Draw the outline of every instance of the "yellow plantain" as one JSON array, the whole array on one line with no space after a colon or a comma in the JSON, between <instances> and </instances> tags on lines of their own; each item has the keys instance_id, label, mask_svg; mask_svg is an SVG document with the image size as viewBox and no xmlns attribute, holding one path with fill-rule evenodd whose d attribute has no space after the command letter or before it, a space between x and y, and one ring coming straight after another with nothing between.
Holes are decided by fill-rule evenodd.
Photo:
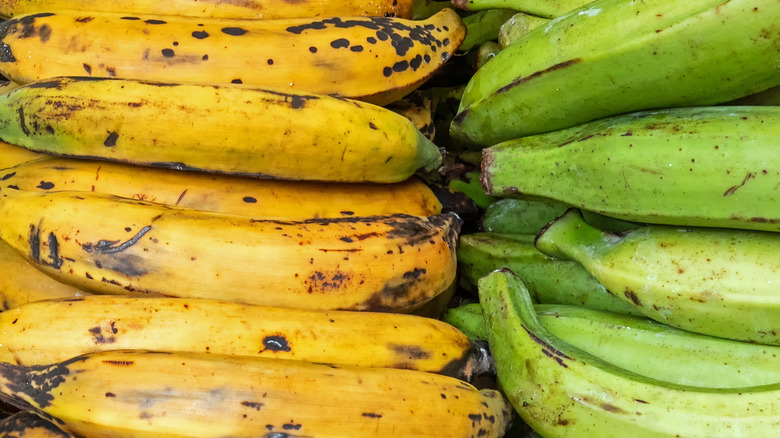
<instances>
[{"instance_id":1,"label":"yellow plantain","mask_svg":"<svg viewBox=\"0 0 780 438\"><path fill-rule=\"evenodd\" d=\"M46 157L46 155L23 148L0 140L0 169L3 169L15 166L22 163Z\"/></svg>"},{"instance_id":2,"label":"yellow plantain","mask_svg":"<svg viewBox=\"0 0 780 438\"><path fill-rule=\"evenodd\" d=\"M64 10L95 11L149 14L184 15L204 17L246 18L269 19L350 15L373 16L391 16L403 18L412 18L412 0L342 0L338 1L318 0L233 0L229 1L219 0L169 0L165 1L155 0L0 0L0 16L8 18L19 15L45 10Z\"/></svg>"},{"instance_id":3,"label":"yellow plantain","mask_svg":"<svg viewBox=\"0 0 780 438\"><path fill-rule=\"evenodd\" d=\"M123 79L74 77L55 78L26 85L0 97L0 139L35 151L70 156L91 157L151 166L275 178L348 182L398 182L407 179L418 170L433 171L442 161L440 150L422 135L407 118L376 105L328 96L226 85L174 84Z\"/></svg>"},{"instance_id":4,"label":"yellow plantain","mask_svg":"<svg viewBox=\"0 0 780 438\"><path fill-rule=\"evenodd\" d=\"M185 297L217 298L240 302L285 307L358 310L409 311L442 293L455 280L455 245L461 222L454 213L426 217L401 215L299 220L273 220L179 208L90 192L16 192L0 200L0 237L27 257L35 266L57 279L88 291L118 294L133 292Z\"/></svg>"},{"instance_id":5,"label":"yellow plantain","mask_svg":"<svg viewBox=\"0 0 780 438\"><path fill-rule=\"evenodd\" d=\"M51 299L86 296L91 294L75 287L56 280L43 273L27 261L20 253L3 241L0 241L0 312L31 302Z\"/></svg>"},{"instance_id":6,"label":"yellow plantain","mask_svg":"<svg viewBox=\"0 0 780 438\"><path fill-rule=\"evenodd\" d=\"M326 184L302 181L282 181L144 167L111 162L54 157L47 157L0 171L0 193L5 189L16 189L24 191L88 191L110 194L122 197L182 207L258 217L270 217L298 219L381 215L402 213L423 216L428 216L441 213L442 205L431 188L416 177L398 183L380 184L358 183L332 183Z\"/></svg>"},{"instance_id":7,"label":"yellow plantain","mask_svg":"<svg viewBox=\"0 0 780 438\"><path fill-rule=\"evenodd\" d=\"M455 52L465 36L465 25L453 9L446 9L425 20L411 20L388 17L368 17L350 16L269 20L236 19L73 11L41 12L12 18L0 25L0 73L21 84L50 77L88 75L99 77L133 78L171 82L235 83L367 100L381 105L395 101L421 85Z\"/></svg>"},{"instance_id":8,"label":"yellow plantain","mask_svg":"<svg viewBox=\"0 0 780 438\"><path fill-rule=\"evenodd\" d=\"M190 352L302 360L316 363L409 369L448 375L465 381L491 370L489 356L483 347L473 343L455 327L438 320L419 316L390 313L289 309L247 305L219 300L96 295L77 299L72 298L31 303L0 313L0 330L4 339L0 347L0 361L30 366L51 364L85 353L117 349L142 349L159 351Z\"/></svg>"},{"instance_id":9,"label":"yellow plantain","mask_svg":"<svg viewBox=\"0 0 780 438\"><path fill-rule=\"evenodd\" d=\"M478 390L470 384L451 377L410 370L348 366L331 366L293 360L216 355L199 353L174 353L131 350L115 350L82 355L48 366L29 367L0 363L0 398L26 410L35 410L69 431L91 438L243 437L418 438L503 437L512 409L499 392L491 389Z\"/></svg>"}]
</instances>

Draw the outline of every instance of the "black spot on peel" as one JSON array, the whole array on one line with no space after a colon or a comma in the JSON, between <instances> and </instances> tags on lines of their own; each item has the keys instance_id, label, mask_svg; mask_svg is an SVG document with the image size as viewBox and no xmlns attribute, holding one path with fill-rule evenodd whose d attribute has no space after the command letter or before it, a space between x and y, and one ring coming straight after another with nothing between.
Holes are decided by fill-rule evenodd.
<instances>
[{"instance_id":1,"label":"black spot on peel","mask_svg":"<svg viewBox=\"0 0 780 438\"><path fill-rule=\"evenodd\" d=\"M40 262L40 232L39 228L32 224L31 224L29 228L29 232L28 241L30 249L30 256L32 260L36 262Z\"/></svg>"},{"instance_id":2,"label":"black spot on peel","mask_svg":"<svg viewBox=\"0 0 780 438\"><path fill-rule=\"evenodd\" d=\"M318 49L316 47L312 46L308 48L311 53L317 53Z\"/></svg>"},{"instance_id":3,"label":"black spot on peel","mask_svg":"<svg viewBox=\"0 0 780 438\"><path fill-rule=\"evenodd\" d=\"M1 177L0 180L4 181L9 179L16 175L16 172L13 172L6 174Z\"/></svg>"},{"instance_id":4,"label":"black spot on peel","mask_svg":"<svg viewBox=\"0 0 780 438\"><path fill-rule=\"evenodd\" d=\"M104 146L108 147L112 147L115 146L118 139L118 133L116 132L110 132L108 136L104 142Z\"/></svg>"},{"instance_id":5,"label":"black spot on peel","mask_svg":"<svg viewBox=\"0 0 780 438\"><path fill-rule=\"evenodd\" d=\"M251 408L257 411L261 410L261 409L264 405L263 403L257 402L243 401L242 400L241 405Z\"/></svg>"},{"instance_id":6,"label":"black spot on peel","mask_svg":"<svg viewBox=\"0 0 780 438\"><path fill-rule=\"evenodd\" d=\"M60 269L63 263L63 259L59 255L59 250L58 241L56 237L53 233L49 233L47 241L49 249L49 258L51 259L51 263L45 263L56 269Z\"/></svg>"},{"instance_id":7,"label":"black spot on peel","mask_svg":"<svg viewBox=\"0 0 780 438\"><path fill-rule=\"evenodd\" d=\"M353 52L362 52L363 50L363 46L359 45L355 45L348 48Z\"/></svg>"},{"instance_id":8,"label":"black spot on peel","mask_svg":"<svg viewBox=\"0 0 780 438\"><path fill-rule=\"evenodd\" d=\"M36 187L43 190L49 190L53 188L54 188L54 183L50 182L42 181L40 181L39 185Z\"/></svg>"},{"instance_id":9,"label":"black spot on peel","mask_svg":"<svg viewBox=\"0 0 780 438\"><path fill-rule=\"evenodd\" d=\"M149 24L155 25L166 24L166 22L162 20L154 19L148 19L150 20L145 20L144 23Z\"/></svg>"},{"instance_id":10,"label":"black spot on peel","mask_svg":"<svg viewBox=\"0 0 780 438\"><path fill-rule=\"evenodd\" d=\"M330 44L330 46L336 49L341 48L345 48L349 47L350 42L346 39L342 38L334 40Z\"/></svg>"},{"instance_id":11,"label":"black spot on peel","mask_svg":"<svg viewBox=\"0 0 780 438\"><path fill-rule=\"evenodd\" d=\"M234 79L230 81L232 82L230 83L235 84L243 84L243 81L240 79Z\"/></svg>"},{"instance_id":12,"label":"black spot on peel","mask_svg":"<svg viewBox=\"0 0 780 438\"><path fill-rule=\"evenodd\" d=\"M383 70L383 74L385 77L389 77L392 75L393 71L391 67L384 67Z\"/></svg>"},{"instance_id":13,"label":"black spot on peel","mask_svg":"<svg viewBox=\"0 0 780 438\"><path fill-rule=\"evenodd\" d=\"M297 430L301 429L302 425L300 424L291 423L287 423L282 425L282 429L285 430Z\"/></svg>"},{"instance_id":14,"label":"black spot on peel","mask_svg":"<svg viewBox=\"0 0 780 438\"><path fill-rule=\"evenodd\" d=\"M175 53L173 49L168 48L161 50L162 55L167 58L170 58L175 56Z\"/></svg>"},{"instance_id":15,"label":"black spot on peel","mask_svg":"<svg viewBox=\"0 0 780 438\"><path fill-rule=\"evenodd\" d=\"M48 41L51 35L51 28L48 24L44 24L39 27L38 33L40 40L44 43Z\"/></svg>"},{"instance_id":16,"label":"black spot on peel","mask_svg":"<svg viewBox=\"0 0 780 438\"><path fill-rule=\"evenodd\" d=\"M119 18L123 20L128 20L133 21L140 20L140 18L139 17L126 16Z\"/></svg>"},{"instance_id":17,"label":"black spot on peel","mask_svg":"<svg viewBox=\"0 0 780 438\"><path fill-rule=\"evenodd\" d=\"M226 27L221 29L222 32L228 35L235 36L240 36L246 34L248 31L242 28L238 27Z\"/></svg>"},{"instance_id":18,"label":"black spot on peel","mask_svg":"<svg viewBox=\"0 0 780 438\"><path fill-rule=\"evenodd\" d=\"M405 359L412 360L426 360L432 358L432 353L424 349L417 345L390 345L390 347L395 354Z\"/></svg>"},{"instance_id":19,"label":"black spot on peel","mask_svg":"<svg viewBox=\"0 0 780 438\"><path fill-rule=\"evenodd\" d=\"M97 252L104 254L111 254L124 251L138 242L145 234L151 230L152 226L144 226L138 233L128 240L118 245L116 244L121 241L115 240L111 241L105 240L101 240L94 244L88 243L82 244L82 249L88 253Z\"/></svg>"},{"instance_id":20,"label":"black spot on peel","mask_svg":"<svg viewBox=\"0 0 780 438\"><path fill-rule=\"evenodd\" d=\"M209 37L209 36L208 32L204 31L194 31L193 33L192 31L192 36L197 39L204 39Z\"/></svg>"},{"instance_id":21,"label":"black spot on peel","mask_svg":"<svg viewBox=\"0 0 780 438\"><path fill-rule=\"evenodd\" d=\"M287 340L284 336L278 335L273 335L271 336L266 336L262 341L264 349L260 351L288 352L292 351Z\"/></svg>"},{"instance_id":22,"label":"black spot on peel","mask_svg":"<svg viewBox=\"0 0 780 438\"><path fill-rule=\"evenodd\" d=\"M20 127L23 133L27 136L29 136L30 132L27 126L26 126L24 110L23 111L23 106L20 106L17 111L19 120Z\"/></svg>"},{"instance_id":23,"label":"black spot on peel","mask_svg":"<svg viewBox=\"0 0 780 438\"><path fill-rule=\"evenodd\" d=\"M362 413L361 416L371 418L382 418L382 414L375 413L371 412L364 412L366 413Z\"/></svg>"},{"instance_id":24,"label":"black spot on peel","mask_svg":"<svg viewBox=\"0 0 780 438\"><path fill-rule=\"evenodd\" d=\"M91 67L89 64L84 63L83 66L84 70L88 73L87 74L91 75L92 68Z\"/></svg>"},{"instance_id":25,"label":"black spot on peel","mask_svg":"<svg viewBox=\"0 0 780 438\"><path fill-rule=\"evenodd\" d=\"M257 203L257 199L253 197L247 196L243 198L243 202L248 203Z\"/></svg>"},{"instance_id":26,"label":"black spot on peel","mask_svg":"<svg viewBox=\"0 0 780 438\"><path fill-rule=\"evenodd\" d=\"M398 73L406 71L409 67L409 62L405 60L401 60L403 61L396 62L393 66L392 68L393 72L397 72Z\"/></svg>"}]
</instances>

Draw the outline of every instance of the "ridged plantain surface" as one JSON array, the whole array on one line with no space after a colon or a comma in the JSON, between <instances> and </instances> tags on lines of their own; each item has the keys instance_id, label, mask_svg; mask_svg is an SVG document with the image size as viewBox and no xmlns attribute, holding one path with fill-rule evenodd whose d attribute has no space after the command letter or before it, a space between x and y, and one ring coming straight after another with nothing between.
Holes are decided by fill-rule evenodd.
<instances>
[{"instance_id":1,"label":"ridged plantain surface","mask_svg":"<svg viewBox=\"0 0 780 438\"><path fill-rule=\"evenodd\" d=\"M465 335L450 325L432 318L392 313L308 310L248 305L220 300L98 295L76 299L71 298L31 303L0 313L0 330L4 339L0 348L0 361L29 366L55 363L86 353L118 349L189 352L300 360L324 364L410 369L447 375L467 381L491 370L491 363L485 349L469 341Z\"/></svg>"},{"instance_id":2,"label":"ridged plantain surface","mask_svg":"<svg viewBox=\"0 0 780 438\"><path fill-rule=\"evenodd\" d=\"M549 438L623 438L630 436L649 438L732 438L736 436L756 438L775 437L780 424L780 382L764 385L733 388L711 388L692 385L680 385L646 377L615 366L574 346L551 334L540 322L527 291L519 278L506 271L496 271L480 280L480 297L488 329L491 350L495 357L499 383L521 417L542 436ZM722 363L718 356L699 355L699 360L714 364ZM647 354L647 349L637 349L635 355Z\"/></svg>"},{"instance_id":3,"label":"ridged plantain surface","mask_svg":"<svg viewBox=\"0 0 780 438\"><path fill-rule=\"evenodd\" d=\"M156 437L335 437L490 438L503 436L511 413L508 404L497 390L479 389L455 378L409 370L362 367L337 367L292 360L196 354L115 350L79 356L50 366L26 367L0 363L0 398L27 409L33 409L58 419L57 423L72 431L91 438Z\"/></svg>"},{"instance_id":4,"label":"ridged plantain surface","mask_svg":"<svg viewBox=\"0 0 780 438\"><path fill-rule=\"evenodd\" d=\"M172 207L96 193L63 191L49 193L17 192L0 200L0 237L23 254L36 266L56 279L90 291L102 293L156 293L170 296L212 298L273 306L328 309L409 311L434 298L454 281L456 265L455 246L461 222L454 213L427 217L402 215L294 220L265 219Z\"/></svg>"},{"instance_id":5,"label":"ridged plantain surface","mask_svg":"<svg viewBox=\"0 0 780 438\"><path fill-rule=\"evenodd\" d=\"M235 19L82 11L39 12L12 18L0 24L0 73L20 84L60 76L79 76L130 78L168 82L233 83L367 100L381 105L395 101L421 85L455 52L465 36L465 27L457 13L451 9L446 9L425 20L411 20L389 17L371 17L347 16L269 20Z\"/></svg>"},{"instance_id":6,"label":"ridged plantain surface","mask_svg":"<svg viewBox=\"0 0 780 438\"><path fill-rule=\"evenodd\" d=\"M0 139L35 151L61 155L103 159L159 167L282 179L345 182L397 182L405 180L419 170L431 171L437 168L442 158L438 148L423 136L408 119L391 111L371 104L334 97L273 89L226 85L180 84L109 78L72 77L51 79L26 85L0 97Z\"/></svg>"},{"instance_id":7,"label":"ridged plantain surface","mask_svg":"<svg viewBox=\"0 0 780 438\"><path fill-rule=\"evenodd\" d=\"M452 136L477 148L488 146L504 141L578 125L588 121L632 111L662 108L719 104L778 85L780 81L777 67L780 63L780 4L775 0L688 0L650 0L644 1L598 0L555 19L535 29L502 51L470 79L451 129Z\"/></svg>"},{"instance_id":8,"label":"ridged plantain surface","mask_svg":"<svg viewBox=\"0 0 780 438\"><path fill-rule=\"evenodd\" d=\"M306 17L338 16L343 15L354 16L390 16L402 18L412 18L412 0L344 0L338 1L316 0L233 0L229 1L215 0L169 0L165 1L155 0L1 0L0 5L0 15L6 18L46 10L70 10L172 15L183 15L201 17L248 18L263 19L276 19Z\"/></svg>"}]
</instances>

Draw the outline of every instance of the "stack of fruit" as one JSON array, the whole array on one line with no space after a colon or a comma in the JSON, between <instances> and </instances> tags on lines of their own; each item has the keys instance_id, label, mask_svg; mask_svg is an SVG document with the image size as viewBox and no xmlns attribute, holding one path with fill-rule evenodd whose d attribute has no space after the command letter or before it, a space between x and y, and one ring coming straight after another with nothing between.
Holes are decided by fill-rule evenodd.
<instances>
[{"instance_id":1,"label":"stack of fruit","mask_svg":"<svg viewBox=\"0 0 780 438\"><path fill-rule=\"evenodd\" d=\"M780 258L780 155L771 150L780 144L780 1L432 0L310 1L0 0L0 73L10 80L0 94L0 256L0 295L0 402L0 436L162 437L167 436L376 437L689 437L772 436L780 423Z\"/></svg>"},{"instance_id":2,"label":"stack of fruit","mask_svg":"<svg viewBox=\"0 0 780 438\"><path fill-rule=\"evenodd\" d=\"M18 413L3 421L6 435L45 430L63 436L415 436L503 436L511 417L511 406L499 392L467 383L493 368L485 349L448 324L422 315L438 315L455 291L456 243L462 222L418 175L435 174L443 155L424 132L424 94L400 101L436 73L457 49L467 33L459 14L448 8L424 20L411 20L411 1L329 2L47 1L2 3L0 71L11 81L0 98L0 137L4 142L0 231L5 277L0 325L0 399Z\"/></svg>"}]
</instances>

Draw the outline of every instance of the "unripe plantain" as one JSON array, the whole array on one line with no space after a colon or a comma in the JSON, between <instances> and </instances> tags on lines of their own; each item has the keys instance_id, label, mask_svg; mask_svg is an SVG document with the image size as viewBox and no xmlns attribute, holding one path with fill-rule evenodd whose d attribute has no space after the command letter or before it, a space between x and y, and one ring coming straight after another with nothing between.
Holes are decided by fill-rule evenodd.
<instances>
[{"instance_id":1,"label":"unripe plantain","mask_svg":"<svg viewBox=\"0 0 780 438\"><path fill-rule=\"evenodd\" d=\"M780 107L766 106L738 107L719 106L681 108L636 112L591 122L572 128L508 141L483 150L482 181L488 194L500 196L528 195L549 198L612 217L638 222L705 227L716 227L780 231L780 154L775 152L780 146Z\"/></svg>"},{"instance_id":2,"label":"unripe plantain","mask_svg":"<svg viewBox=\"0 0 780 438\"><path fill-rule=\"evenodd\" d=\"M0 97L0 139L35 151L86 158L97 158L150 166L272 178L350 182L399 182L408 178L418 170L432 171L442 162L440 150L422 135L408 119L391 111L371 104L340 98L274 89L224 85L178 84L122 79L74 77L52 79L29 84Z\"/></svg>"},{"instance_id":3,"label":"unripe plantain","mask_svg":"<svg viewBox=\"0 0 780 438\"><path fill-rule=\"evenodd\" d=\"M780 345L780 295L776 292L780 280L780 233L742 230L649 225L619 234L604 232L587 224L576 209L572 209L540 232L535 241L536 248L549 256L577 261L614 295L633 305L645 315L660 322L689 331L736 340Z\"/></svg>"},{"instance_id":4,"label":"unripe plantain","mask_svg":"<svg viewBox=\"0 0 780 438\"><path fill-rule=\"evenodd\" d=\"M131 14L118 12L44 11L12 18L0 25L0 73L20 84L58 76L79 76L130 78L168 82L190 82L216 84L240 84L276 88L285 92L305 92L366 100L382 105L404 96L426 81L457 49L465 35L465 27L457 13L451 9L446 9L426 20L410 20L388 17L359 17L347 16L267 20L190 17L178 15Z\"/></svg>"},{"instance_id":5,"label":"unripe plantain","mask_svg":"<svg viewBox=\"0 0 780 438\"><path fill-rule=\"evenodd\" d=\"M59 192L45 193L17 192L0 200L0 237L23 254L37 267L54 278L89 291L118 294L130 292L219 299L272 306L306 308L393 311L411 311L445 291L454 282L456 265L455 248L460 222L455 214L445 214L428 217L402 215L296 220L257 218L173 207L90 192Z\"/></svg>"},{"instance_id":6,"label":"unripe plantain","mask_svg":"<svg viewBox=\"0 0 780 438\"><path fill-rule=\"evenodd\" d=\"M588 121L637 110L719 104L780 84L777 67L780 63L780 51L777 46L780 5L776 0L691 0L687 1L667 0L636 1L598 0L564 15L533 30L519 41L510 45L470 79L451 129L452 137L476 148L494 145L500 142L578 125Z\"/></svg>"},{"instance_id":7,"label":"unripe plantain","mask_svg":"<svg viewBox=\"0 0 780 438\"><path fill-rule=\"evenodd\" d=\"M331 366L292 360L185 353L115 350L84 355L47 366L26 367L0 363L0 398L22 408L53 418L64 428L84 436L95 437L256 437L260 436L375 437L440 438L473 437L497 438L504 435L512 410L498 391L488 389L482 390L452 377L409 370L347 366Z\"/></svg>"},{"instance_id":8,"label":"unripe plantain","mask_svg":"<svg viewBox=\"0 0 780 438\"><path fill-rule=\"evenodd\" d=\"M402 18L411 18L412 8L412 0L344 0L335 2L320 0L238 0L228 1L170 0L163 2L156 0L1 0L0 5L0 15L7 18L45 10L57 10L68 9L84 11L100 11L144 14L185 15L200 17L275 19L303 17L337 16L341 15L390 16Z\"/></svg>"}]
</instances>

